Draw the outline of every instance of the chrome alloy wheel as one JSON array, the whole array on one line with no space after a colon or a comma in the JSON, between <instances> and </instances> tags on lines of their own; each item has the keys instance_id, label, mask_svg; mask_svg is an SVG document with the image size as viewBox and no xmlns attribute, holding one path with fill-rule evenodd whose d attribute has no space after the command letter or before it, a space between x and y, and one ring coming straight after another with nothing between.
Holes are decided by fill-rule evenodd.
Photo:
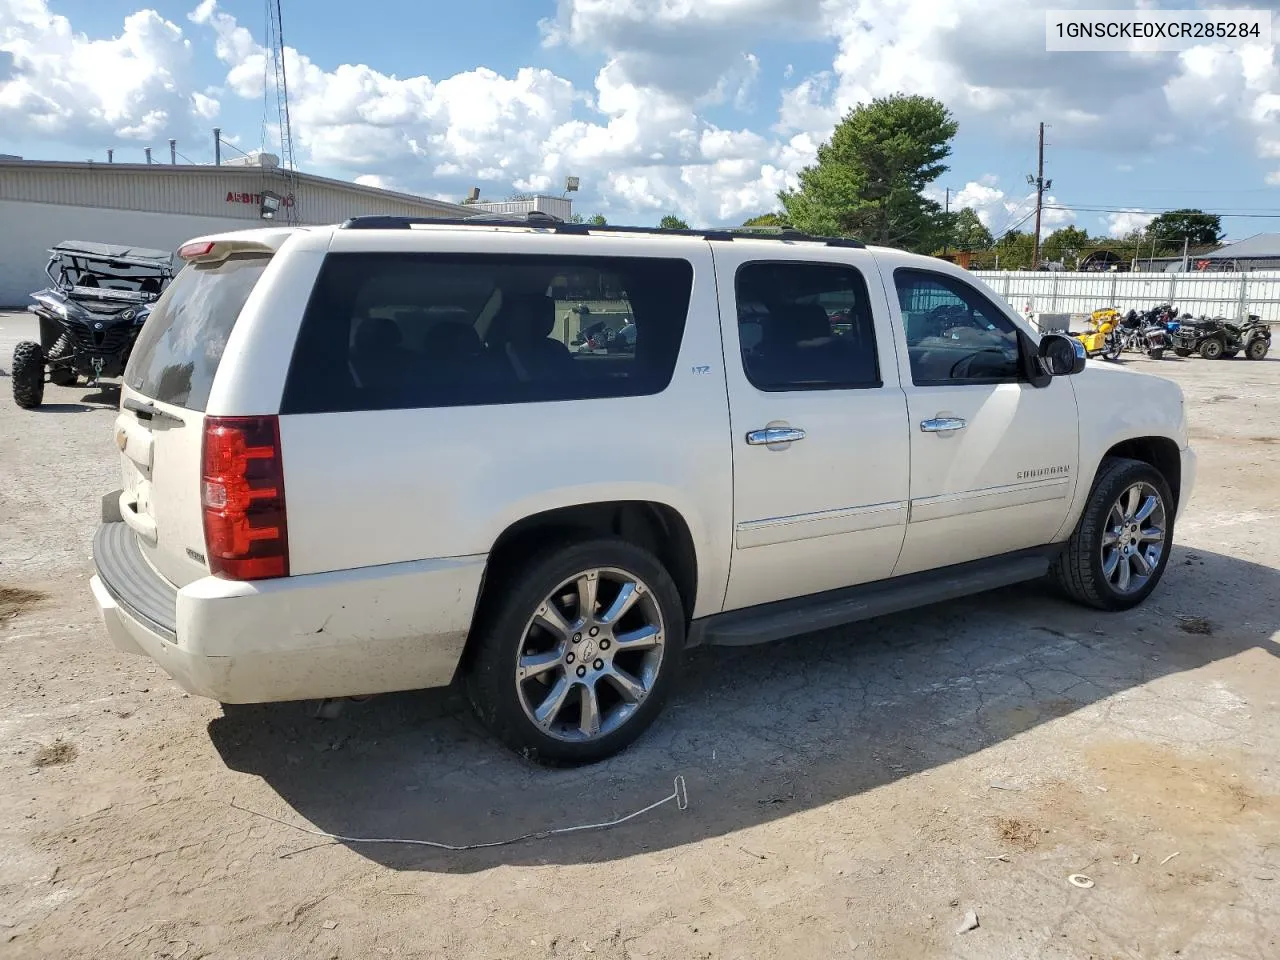
<instances>
[{"instance_id":1,"label":"chrome alloy wheel","mask_svg":"<svg viewBox=\"0 0 1280 960\"><path fill-rule=\"evenodd\" d=\"M663 662L665 627L660 606L652 590L636 576L616 568L598 568L582 572L564 581L543 601L527 623L514 670L520 704L527 717L548 735L563 741L591 741L608 735L624 725L653 689Z\"/></svg>"},{"instance_id":2,"label":"chrome alloy wheel","mask_svg":"<svg viewBox=\"0 0 1280 960\"><path fill-rule=\"evenodd\" d=\"M1166 508L1160 493L1149 483L1139 482L1132 485L1119 496L1108 514L1101 545L1102 572L1111 587L1121 594L1132 594L1142 589L1156 572L1165 550Z\"/></svg>"}]
</instances>

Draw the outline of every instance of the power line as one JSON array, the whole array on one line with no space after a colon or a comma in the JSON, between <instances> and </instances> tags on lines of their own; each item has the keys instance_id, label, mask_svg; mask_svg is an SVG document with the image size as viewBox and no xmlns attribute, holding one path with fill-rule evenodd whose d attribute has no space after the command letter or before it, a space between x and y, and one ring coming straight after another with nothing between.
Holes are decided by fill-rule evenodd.
<instances>
[{"instance_id":1,"label":"power line","mask_svg":"<svg viewBox=\"0 0 1280 960\"><path fill-rule=\"evenodd\" d=\"M1219 217L1242 218L1256 217L1269 218L1280 217L1280 209L1240 211L1242 212L1206 210L1201 208L1176 207L1148 208L1097 206L1061 203L1059 204L1046 204L1044 209L1049 209L1078 212L1129 213L1143 215L1154 215L1191 210L1197 212Z\"/></svg>"}]
</instances>

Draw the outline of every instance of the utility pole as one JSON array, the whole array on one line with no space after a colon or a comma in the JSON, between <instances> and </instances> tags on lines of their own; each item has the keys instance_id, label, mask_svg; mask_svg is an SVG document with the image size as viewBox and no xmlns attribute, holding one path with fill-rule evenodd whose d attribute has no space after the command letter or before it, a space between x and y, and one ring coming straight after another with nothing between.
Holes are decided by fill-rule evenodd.
<instances>
[{"instance_id":1,"label":"utility pole","mask_svg":"<svg viewBox=\"0 0 1280 960\"><path fill-rule=\"evenodd\" d=\"M950 192L949 187L945 189L944 214L944 223L945 227L943 253L944 257L948 252L948 244L950 237L951 224L949 218L949 194Z\"/></svg>"},{"instance_id":2,"label":"utility pole","mask_svg":"<svg viewBox=\"0 0 1280 960\"><path fill-rule=\"evenodd\" d=\"M1035 226L1032 265L1033 270L1038 269L1040 257L1039 252L1040 248L1041 222L1044 192L1052 186L1052 181L1044 179L1044 137L1045 125L1042 121L1039 125L1038 160L1038 167L1036 175L1027 177L1027 181L1036 188Z\"/></svg>"}]
</instances>

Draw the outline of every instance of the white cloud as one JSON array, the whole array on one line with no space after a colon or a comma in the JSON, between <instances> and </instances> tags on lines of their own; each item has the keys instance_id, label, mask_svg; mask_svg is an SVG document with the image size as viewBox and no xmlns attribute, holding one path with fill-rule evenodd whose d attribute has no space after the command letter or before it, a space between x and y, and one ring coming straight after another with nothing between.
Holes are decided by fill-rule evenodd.
<instances>
[{"instance_id":1,"label":"white cloud","mask_svg":"<svg viewBox=\"0 0 1280 960\"><path fill-rule=\"evenodd\" d=\"M1121 238L1135 230L1144 230L1149 223L1155 219L1155 214L1146 213L1138 209L1127 209L1121 212L1109 214L1104 221L1107 227L1108 235L1114 238Z\"/></svg>"},{"instance_id":2,"label":"white cloud","mask_svg":"<svg viewBox=\"0 0 1280 960\"><path fill-rule=\"evenodd\" d=\"M46 0L3 0L0 4L0 127L8 139L56 140L79 145L122 139L142 141L191 132L191 119L213 109L216 102L190 88L191 46L180 27L148 9L126 16L119 36L95 41L73 31L67 17L51 14Z\"/></svg>"}]
</instances>

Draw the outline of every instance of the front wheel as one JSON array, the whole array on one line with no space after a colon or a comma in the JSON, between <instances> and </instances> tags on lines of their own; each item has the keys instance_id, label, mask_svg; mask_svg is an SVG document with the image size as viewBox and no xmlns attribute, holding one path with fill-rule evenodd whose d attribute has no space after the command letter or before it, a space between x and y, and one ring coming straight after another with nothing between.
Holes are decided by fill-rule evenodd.
<instances>
[{"instance_id":1,"label":"front wheel","mask_svg":"<svg viewBox=\"0 0 1280 960\"><path fill-rule=\"evenodd\" d=\"M555 764L579 764L597 761L618 752L640 735L656 718L679 671L685 636L684 606L670 575L653 555L625 540L608 538L554 548L534 556L518 570L489 585L473 636L466 676L468 694L481 721L512 749L533 761Z\"/></svg>"},{"instance_id":2,"label":"front wheel","mask_svg":"<svg viewBox=\"0 0 1280 960\"><path fill-rule=\"evenodd\" d=\"M1224 345L1221 340L1215 339L1207 339L1200 345L1199 350L1201 357L1207 360L1213 360L1221 358L1224 352Z\"/></svg>"},{"instance_id":3,"label":"front wheel","mask_svg":"<svg viewBox=\"0 0 1280 960\"><path fill-rule=\"evenodd\" d=\"M1050 571L1050 577L1065 594L1078 603L1101 610L1120 611L1139 605L1155 588L1165 571L1172 541L1175 508L1167 482L1157 470L1145 462L1110 457L1103 462L1078 525Z\"/></svg>"},{"instance_id":4,"label":"front wheel","mask_svg":"<svg viewBox=\"0 0 1280 960\"><path fill-rule=\"evenodd\" d=\"M1123 345L1118 339L1114 339L1107 342L1104 346L1101 355L1104 359L1111 361L1117 360L1120 356Z\"/></svg>"},{"instance_id":5,"label":"front wheel","mask_svg":"<svg viewBox=\"0 0 1280 960\"><path fill-rule=\"evenodd\" d=\"M1246 350L1246 357L1250 360L1259 361L1264 359L1267 355L1269 351L1270 341L1264 338L1260 337L1250 342Z\"/></svg>"},{"instance_id":6,"label":"front wheel","mask_svg":"<svg viewBox=\"0 0 1280 960\"><path fill-rule=\"evenodd\" d=\"M20 408L31 409L39 407L42 402L45 382L44 353L39 343L30 341L18 342L14 350L11 374L14 401Z\"/></svg>"}]
</instances>

